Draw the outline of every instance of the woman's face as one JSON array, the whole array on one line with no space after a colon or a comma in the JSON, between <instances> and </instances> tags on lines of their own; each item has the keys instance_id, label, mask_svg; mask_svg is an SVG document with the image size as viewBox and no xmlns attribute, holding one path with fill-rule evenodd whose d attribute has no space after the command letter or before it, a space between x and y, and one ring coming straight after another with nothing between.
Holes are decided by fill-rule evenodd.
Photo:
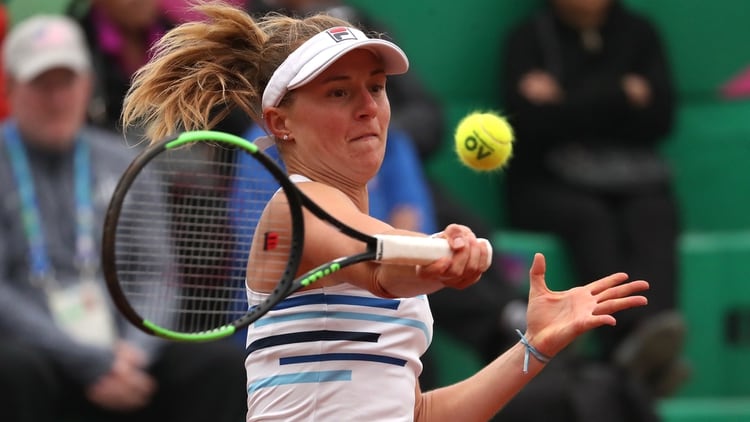
<instances>
[{"instance_id":1,"label":"woman's face","mask_svg":"<svg viewBox=\"0 0 750 422\"><path fill-rule=\"evenodd\" d=\"M390 107L385 89L386 77L383 64L372 52L364 49L356 49L343 56L312 81L294 91L286 112L285 126L294 145L293 152L296 162L316 176L364 184L376 174L383 160L390 114Z\"/></svg>"}]
</instances>

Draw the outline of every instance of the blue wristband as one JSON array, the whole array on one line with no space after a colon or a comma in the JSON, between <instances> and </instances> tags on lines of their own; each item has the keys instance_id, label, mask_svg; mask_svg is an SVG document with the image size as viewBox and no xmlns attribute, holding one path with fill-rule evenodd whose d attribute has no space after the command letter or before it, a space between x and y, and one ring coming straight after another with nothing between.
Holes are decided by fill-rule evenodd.
<instances>
[{"instance_id":1,"label":"blue wristband","mask_svg":"<svg viewBox=\"0 0 750 422\"><path fill-rule=\"evenodd\" d=\"M516 329L516 333L520 336L520 342L526 347L524 358L523 372L528 374L529 355L532 355L539 361L546 364L551 360L551 357L547 356L536 349L530 344L524 334L520 330Z\"/></svg>"}]
</instances>

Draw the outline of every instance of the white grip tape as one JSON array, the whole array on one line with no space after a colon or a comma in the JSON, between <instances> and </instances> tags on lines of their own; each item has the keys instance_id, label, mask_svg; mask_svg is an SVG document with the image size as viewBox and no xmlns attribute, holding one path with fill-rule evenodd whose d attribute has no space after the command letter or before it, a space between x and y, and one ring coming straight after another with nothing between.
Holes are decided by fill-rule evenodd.
<instances>
[{"instance_id":1,"label":"white grip tape","mask_svg":"<svg viewBox=\"0 0 750 422\"><path fill-rule=\"evenodd\" d=\"M415 265L423 265L431 263L440 258L452 255L447 239L441 238L392 235L373 235L378 240L377 249L377 261ZM493 250L491 244L487 239L479 238L478 241L485 244L488 252L487 257L487 267L492 263L492 256Z\"/></svg>"}]
</instances>

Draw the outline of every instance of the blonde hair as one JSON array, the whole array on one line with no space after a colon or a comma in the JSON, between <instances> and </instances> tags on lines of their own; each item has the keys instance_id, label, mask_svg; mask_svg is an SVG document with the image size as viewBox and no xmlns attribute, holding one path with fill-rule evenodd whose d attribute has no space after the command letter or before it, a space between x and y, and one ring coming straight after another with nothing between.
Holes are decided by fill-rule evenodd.
<instances>
[{"instance_id":1,"label":"blonde hair","mask_svg":"<svg viewBox=\"0 0 750 422\"><path fill-rule=\"evenodd\" d=\"M131 86L125 98L122 119L124 128L136 126L144 128L146 136L153 141L183 130L210 129L227 116L237 106L257 123L262 123L261 96L275 69L298 47L308 39L326 29L337 26L352 26L345 21L322 13L299 19L276 14L269 14L256 21L243 10L221 2L212 1L198 4L194 7L206 17L203 21L187 22L172 29L154 45L153 59L134 74Z\"/></svg>"}]
</instances>

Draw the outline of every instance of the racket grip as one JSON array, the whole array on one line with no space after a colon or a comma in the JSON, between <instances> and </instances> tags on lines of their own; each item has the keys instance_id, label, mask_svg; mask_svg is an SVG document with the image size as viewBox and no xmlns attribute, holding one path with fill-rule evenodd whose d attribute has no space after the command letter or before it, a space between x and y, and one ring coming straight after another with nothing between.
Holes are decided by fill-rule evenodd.
<instances>
[{"instance_id":1,"label":"racket grip","mask_svg":"<svg viewBox=\"0 0 750 422\"><path fill-rule=\"evenodd\" d=\"M373 235L378 240L377 247L377 256L376 260L382 262L397 263L415 265L423 265L431 263L438 259L451 255L452 253L447 239L441 238L408 236L396 235ZM490 242L487 239L481 238L476 239L485 245L488 251L487 258L487 266L491 266L492 260L493 250Z\"/></svg>"}]
</instances>

